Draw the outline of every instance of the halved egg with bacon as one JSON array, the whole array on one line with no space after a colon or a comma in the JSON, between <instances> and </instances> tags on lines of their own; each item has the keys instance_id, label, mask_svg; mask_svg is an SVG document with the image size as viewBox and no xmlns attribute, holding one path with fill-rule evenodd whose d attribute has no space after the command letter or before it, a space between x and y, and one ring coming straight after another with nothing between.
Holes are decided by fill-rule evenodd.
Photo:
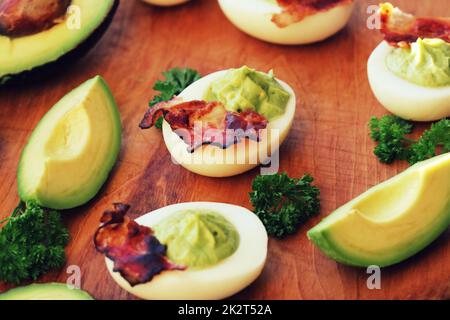
<instances>
[{"instance_id":1,"label":"halved egg with bacon","mask_svg":"<svg viewBox=\"0 0 450 320\"><path fill-rule=\"evenodd\" d=\"M254 281L262 272L267 256L268 236L262 223L255 214L244 208L229 204L205 202L193 202L176 204L161 208L132 221L125 215L129 207L122 204L116 204L114 210L106 211L102 218L102 224L94 238L97 250L106 255L107 268L113 278L123 289L143 299L154 300L209 300L226 298L242 290Z\"/></svg>"},{"instance_id":2,"label":"halved egg with bacon","mask_svg":"<svg viewBox=\"0 0 450 320\"><path fill-rule=\"evenodd\" d=\"M173 6L188 2L189 0L141 0L143 1L150 4L160 6Z\"/></svg>"},{"instance_id":3,"label":"halved egg with bacon","mask_svg":"<svg viewBox=\"0 0 450 320\"><path fill-rule=\"evenodd\" d=\"M296 109L296 99L294 91L289 85L270 74L266 74L246 67L213 73L198 80L185 89L179 96L168 102L162 103L149 110L141 124L141 128L151 127L160 116L164 116L163 131L164 141L174 161L190 171L202 175L212 177L226 177L239 174L271 161L291 129ZM214 87L216 95L207 94ZM245 76L236 76L239 72ZM260 106L255 110L254 105Z\"/></svg>"},{"instance_id":4,"label":"halved egg with bacon","mask_svg":"<svg viewBox=\"0 0 450 320\"><path fill-rule=\"evenodd\" d=\"M442 119L450 116L450 18L418 18L404 12L388 3L380 4L381 30L385 38L372 53L368 61L368 76L371 88L376 98L387 110L404 119L416 121L433 121Z\"/></svg>"},{"instance_id":5,"label":"halved egg with bacon","mask_svg":"<svg viewBox=\"0 0 450 320\"><path fill-rule=\"evenodd\" d=\"M352 14L355 2L354 0L241 0L219 0L219 3L224 13L235 26L250 35L261 40L277 44L292 45L306 44L321 41L333 35L345 27Z\"/></svg>"}]
</instances>

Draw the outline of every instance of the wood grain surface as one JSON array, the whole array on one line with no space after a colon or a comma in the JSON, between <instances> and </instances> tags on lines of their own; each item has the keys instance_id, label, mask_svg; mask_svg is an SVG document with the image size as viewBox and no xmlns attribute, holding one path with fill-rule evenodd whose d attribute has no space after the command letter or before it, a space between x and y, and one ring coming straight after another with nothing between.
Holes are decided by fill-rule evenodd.
<instances>
[{"instance_id":1,"label":"wood grain surface","mask_svg":"<svg viewBox=\"0 0 450 320\"><path fill-rule=\"evenodd\" d=\"M381 40L379 33L366 27L367 6L375 1L358 0L356 10L347 28L328 40L314 45L287 47L268 44L254 39L240 32L223 16L215 0L195 0L186 5L165 9L152 7L136 0L123 0L113 23L106 35L90 54L51 78L25 86L0 89L0 218L9 214L18 203L16 173L18 159L30 133L41 117L66 93L90 77L100 74L108 81L120 107L123 125L123 145L119 161L106 185L94 200L82 207L64 213L65 222L70 229L71 241L67 248L67 266L78 265L82 272L82 287L98 299L134 299L129 294L118 287L107 272L102 255L95 252L92 239L102 213L113 202L121 201L131 205L133 218L168 204L189 201L212 201L227 202L251 208L248 196L253 178L259 173L258 169L236 177L221 179L207 178L193 174L173 164L158 129L141 131L138 124L154 92L151 87L163 71L176 66L188 66L199 70L202 74L246 64L260 70L274 69L278 77L289 83L298 95L296 118L292 131L280 151L281 169L293 177L311 172L322 192L322 207L320 215L302 227L297 234L282 241L270 240L268 263L257 282L234 297L240 299L450 299L450 232L446 233L420 254L399 265L382 270L382 290L368 290L366 270L343 266L327 258L306 239L306 231L335 209L369 188L404 170L407 164L381 165L372 153L374 145L368 136L367 122L373 114L379 116L387 113L373 96L367 82L366 65L370 53ZM450 15L448 0L392 1L406 11L425 15ZM65 282L68 276L65 269L51 273L39 280ZM0 291L8 287L0 284Z\"/></svg>"}]
</instances>

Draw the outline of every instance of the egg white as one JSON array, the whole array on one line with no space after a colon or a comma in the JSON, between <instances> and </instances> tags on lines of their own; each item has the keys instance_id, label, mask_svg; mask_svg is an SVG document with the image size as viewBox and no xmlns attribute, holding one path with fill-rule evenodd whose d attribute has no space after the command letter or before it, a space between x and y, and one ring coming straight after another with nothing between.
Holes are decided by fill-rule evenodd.
<instances>
[{"instance_id":1,"label":"egg white","mask_svg":"<svg viewBox=\"0 0 450 320\"><path fill-rule=\"evenodd\" d=\"M283 115L270 121L266 129L262 131L261 138L259 142L247 139L243 139L240 143L230 146L225 149L212 145L204 145L191 153L187 151L187 146L183 140L173 131L168 123L164 121L163 126L163 134L164 140L174 162L181 165L189 171L202 175L212 177L227 177L237 175L250 170L263 163L274 153L286 138L292 126L296 109L296 98L293 89L284 82L277 80L284 89L291 95L285 111ZM213 73L200 79L184 90L178 97L184 101L202 100L212 82L224 76L228 70Z\"/></svg>"},{"instance_id":2,"label":"egg white","mask_svg":"<svg viewBox=\"0 0 450 320\"><path fill-rule=\"evenodd\" d=\"M160 6L173 6L188 2L189 0L141 0L143 1L150 4Z\"/></svg>"},{"instance_id":3,"label":"egg white","mask_svg":"<svg viewBox=\"0 0 450 320\"><path fill-rule=\"evenodd\" d=\"M282 8L275 3L263 0L219 0L220 7L229 20L238 28L244 32L258 39L276 44L291 45L307 44L321 41L333 35L344 28L351 16L354 7L354 3L337 6L327 11L319 12L313 15L307 17L301 21L284 28L279 27L271 21L273 15L281 12Z\"/></svg>"},{"instance_id":4,"label":"egg white","mask_svg":"<svg viewBox=\"0 0 450 320\"><path fill-rule=\"evenodd\" d=\"M387 56L394 48L384 41L373 51L368 61L368 76L371 88L378 101L388 110L399 117L409 120L416 121L435 121L450 116L450 86L440 87L429 87L421 86L406 80L398 76L389 70L386 63Z\"/></svg>"},{"instance_id":5,"label":"egg white","mask_svg":"<svg viewBox=\"0 0 450 320\"><path fill-rule=\"evenodd\" d=\"M242 207L224 203L204 202L191 202L189 203L181 203L161 208L145 215L136 220L141 225L152 227L176 212L187 210L204 209L216 211L229 221L236 229L240 238L239 246L232 255L213 266L201 270L166 271L154 277L150 282L132 287L118 272L113 272L113 262L106 257L107 268L113 278L123 289L140 298L150 300L207 300L224 299L242 290L256 280L263 270L267 255L268 237L264 226L254 213Z\"/></svg>"}]
</instances>

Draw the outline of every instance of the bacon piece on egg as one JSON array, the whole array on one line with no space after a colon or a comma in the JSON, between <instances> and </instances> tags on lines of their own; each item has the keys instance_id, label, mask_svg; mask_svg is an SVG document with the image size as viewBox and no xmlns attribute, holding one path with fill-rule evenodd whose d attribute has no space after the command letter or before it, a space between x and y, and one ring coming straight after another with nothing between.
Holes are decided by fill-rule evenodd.
<instances>
[{"instance_id":1,"label":"bacon piece on egg","mask_svg":"<svg viewBox=\"0 0 450 320\"><path fill-rule=\"evenodd\" d=\"M167 258L166 253L166 248L155 236L151 228L140 225L126 216L129 206L124 204L116 203L113 210L109 210L105 211L101 219L102 224L97 231L94 237L94 243L97 250L105 255L114 262L114 271L119 273L133 286L151 281L154 276L166 270L183 270L186 268L172 264Z\"/></svg>"},{"instance_id":2,"label":"bacon piece on egg","mask_svg":"<svg viewBox=\"0 0 450 320\"><path fill-rule=\"evenodd\" d=\"M441 18L417 17L403 12L399 9L394 7L389 3L380 4L381 33L383 33L387 42L394 46L401 47L407 46L421 38L438 38L450 43L450 18Z\"/></svg>"},{"instance_id":3,"label":"bacon piece on egg","mask_svg":"<svg viewBox=\"0 0 450 320\"><path fill-rule=\"evenodd\" d=\"M307 17L315 14L319 12L326 11L334 8L337 6L350 4L355 0L277 0L278 5L283 9L281 13L275 14L273 15L272 20L278 27L283 28L288 27L288 26L301 21Z\"/></svg>"},{"instance_id":4,"label":"bacon piece on egg","mask_svg":"<svg viewBox=\"0 0 450 320\"><path fill-rule=\"evenodd\" d=\"M247 138L252 140L259 141L260 137L260 131L267 127L268 121L265 117L253 111L233 112L227 111L222 103L218 102L209 102L198 100L186 102L180 102L175 98L174 100L160 103L147 111L140 125L143 130L152 127L161 116L164 117L165 121L171 126L172 130L180 136L186 144L189 152L193 152L198 148L206 144L211 144L216 145L224 149L234 144L239 143L242 139Z\"/></svg>"}]
</instances>

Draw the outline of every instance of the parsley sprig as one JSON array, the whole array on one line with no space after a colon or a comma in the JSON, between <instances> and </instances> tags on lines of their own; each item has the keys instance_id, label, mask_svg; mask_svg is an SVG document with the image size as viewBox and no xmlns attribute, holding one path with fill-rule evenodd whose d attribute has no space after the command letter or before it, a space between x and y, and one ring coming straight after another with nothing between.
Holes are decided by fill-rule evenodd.
<instances>
[{"instance_id":1,"label":"parsley sprig","mask_svg":"<svg viewBox=\"0 0 450 320\"><path fill-rule=\"evenodd\" d=\"M26 202L19 205L10 216L0 222L0 281L4 282L17 284L25 280L35 280L40 276L54 269L60 268L65 262L65 255L64 248L69 240L69 235L67 230L62 223L60 214L59 212L42 208L33 202Z\"/></svg>"},{"instance_id":2,"label":"parsley sprig","mask_svg":"<svg viewBox=\"0 0 450 320\"><path fill-rule=\"evenodd\" d=\"M413 132L413 123L392 115L387 115L380 118L372 117L369 123L371 139L378 143L373 152L382 163L391 163L397 160L406 160L412 165L418 162L426 160L442 153L450 152L450 119L444 119L433 124L429 130L425 131L418 141L406 137Z\"/></svg>"},{"instance_id":3,"label":"parsley sprig","mask_svg":"<svg viewBox=\"0 0 450 320\"><path fill-rule=\"evenodd\" d=\"M255 214L259 217L265 226L269 235L279 238L295 233L300 225L319 212L320 206L319 196L320 192L318 188L312 185L314 179L309 175L304 175L301 179L291 178L285 173L281 174L258 176L254 180L252 186L253 191L250 194L250 199L253 206Z\"/></svg>"},{"instance_id":4,"label":"parsley sprig","mask_svg":"<svg viewBox=\"0 0 450 320\"><path fill-rule=\"evenodd\" d=\"M159 80L155 83L153 89L160 92L160 94L156 96L150 101L149 106L152 107L157 104L164 101L169 101L175 96L179 94L186 88L191 84L201 78L200 74L195 70L188 68L174 68L168 71L162 73L165 78L163 81ZM162 118L160 118L155 125L157 128L162 129Z\"/></svg>"}]
</instances>

